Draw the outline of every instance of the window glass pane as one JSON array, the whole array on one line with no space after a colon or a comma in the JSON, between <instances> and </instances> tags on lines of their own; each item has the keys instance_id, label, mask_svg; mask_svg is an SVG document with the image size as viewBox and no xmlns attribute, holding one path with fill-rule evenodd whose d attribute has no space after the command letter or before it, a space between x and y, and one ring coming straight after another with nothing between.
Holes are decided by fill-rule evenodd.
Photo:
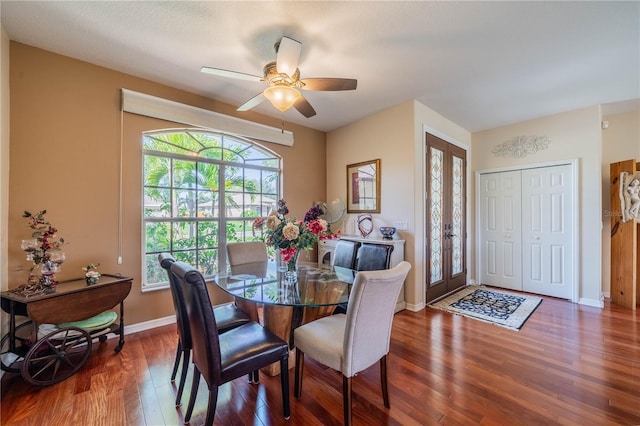
<instances>
[{"instance_id":1,"label":"window glass pane","mask_svg":"<svg viewBox=\"0 0 640 426\"><path fill-rule=\"evenodd\" d=\"M151 283L168 283L168 278L167 271L161 267L158 261L157 254L146 254L145 257L145 264L146 282Z\"/></svg>"},{"instance_id":2,"label":"window glass pane","mask_svg":"<svg viewBox=\"0 0 640 426\"><path fill-rule=\"evenodd\" d=\"M262 183L261 192L267 194L271 194L275 196L278 192L278 173L270 171L262 171Z\"/></svg>"},{"instance_id":3,"label":"window glass pane","mask_svg":"<svg viewBox=\"0 0 640 426\"><path fill-rule=\"evenodd\" d=\"M258 193L261 189L261 171L253 169L245 169L244 178L244 191L247 192Z\"/></svg>"},{"instance_id":4,"label":"window glass pane","mask_svg":"<svg viewBox=\"0 0 640 426\"><path fill-rule=\"evenodd\" d=\"M208 276L213 275L219 271L217 266L218 262L218 250L200 250L198 254L198 268L203 275Z\"/></svg>"},{"instance_id":5,"label":"window glass pane","mask_svg":"<svg viewBox=\"0 0 640 426\"><path fill-rule=\"evenodd\" d=\"M179 217L196 217L196 207L197 191L193 190L174 190L175 201L176 211L174 212L174 216Z\"/></svg>"},{"instance_id":6,"label":"window glass pane","mask_svg":"<svg viewBox=\"0 0 640 426\"><path fill-rule=\"evenodd\" d=\"M177 160L173 160L173 186L180 188L191 188L195 187L196 183L196 163L193 161Z\"/></svg>"},{"instance_id":7,"label":"window glass pane","mask_svg":"<svg viewBox=\"0 0 640 426\"><path fill-rule=\"evenodd\" d=\"M430 181L431 185L430 189L430 218L431 228L430 232L431 240L431 260L430 258L431 274L430 283L434 283L443 279L443 274L442 233L442 226L443 206L442 202L443 168L443 151L431 147L430 170Z\"/></svg>"},{"instance_id":8,"label":"window glass pane","mask_svg":"<svg viewBox=\"0 0 640 426\"><path fill-rule=\"evenodd\" d=\"M145 155L144 160L144 186L169 187L170 185L170 166L171 160L168 158L159 157L150 155Z\"/></svg>"},{"instance_id":9,"label":"window glass pane","mask_svg":"<svg viewBox=\"0 0 640 426\"><path fill-rule=\"evenodd\" d=\"M462 221L463 215L463 162L462 158L453 156L452 173L452 235L452 268L452 274L457 274L463 272L463 267L462 238L461 240L463 225Z\"/></svg>"},{"instance_id":10,"label":"window glass pane","mask_svg":"<svg viewBox=\"0 0 640 426\"><path fill-rule=\"evenodd\" d=\"M169 217L171 213L171 199L170 197L171 191L168 189L150 188L148 187L144 189L144 217L153 217L157 218L162 217Z\"/></svg>"},{"instance_id":11,"label":"window glass pane","mask_svg":"<svg viewBox=\"0 0 640 426\"><path fill-rule=\"evenodd\" d=\"M218 246L218 222L199 222L198 225L198 248L213 248Z\"/></svg>"},{"instance_id":12,"label":"window glass pane","mask_svg":"<svg viewBox=\"0 0 640 426\"><path fill-rule=\"evenodd\" d=\"M213 193L209 191L198 191L197 201L198 203L197 213L197 217L201 218L216 217L218 216L217 193Z\"/></svg>"},{"instance_id":13,"label":"window glass pane","mask_svg":"<svg viewBox=\"0 0 640 426\"><path fill-rule=\"evenodd\" d=\"M248 221L249 227L246 226L247 222L239 220L230 220L226 222L226 232L227 242L245 241L245 231L248 229L250 235L252 229L251 225L252 221Z\"/></svg>"},{"instance_id":14,"label":"window glass pane","mask_svg":"<svg viewBox=\"0 0 640 426\"><path fill-rule=\"evenodd\" d=\"M196 222L173 222L173 245L174 249L192 249L196 248L196 231L197 229Z\"/></svg>"},{"instance_id":15,"label":"window glass pane","mask_svg":"<svg viewBox=\"0 0 640 426\"><path fill-rule=\"evenodd\" d=\"M171 222L146 222L145 226L146 248L146 252L153 252L157 253L165 251L170 251L171 248L170 243L171 239L170 238Z\"/></svg>"},{"instance_id":16,"label":"window glass pane","mask_svg":"<svg viewBox=\"0 0 640 426\"><path fill-rule=\"evenodd\" d=\"M219 165L210 163L198 162L197 165L198 174L197 183L197 187L200 189L207 189L213 191L217 191L219 188Z\"/></svg>"},{"instance_id":17,"label":"window glass pane","mask_svg":"<svg viewBox=\"0 0 640 426\"><path fill-rule=\"evenodd\" d=\"M188 250L186 251L182 251L174 252L174 257L175 257L177 261L182 261L194 266L197 264L197 251L193 250Z\"/></svg>"}]
</instances>

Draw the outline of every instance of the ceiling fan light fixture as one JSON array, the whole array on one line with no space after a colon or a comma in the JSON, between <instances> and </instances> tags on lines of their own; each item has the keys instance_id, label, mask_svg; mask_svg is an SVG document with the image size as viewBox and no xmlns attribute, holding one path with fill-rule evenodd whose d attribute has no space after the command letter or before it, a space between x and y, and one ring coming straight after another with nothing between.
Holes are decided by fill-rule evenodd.
<instances>
[{"instance_id":1,"label":"ceiling fan light fixture","mask_svg":"<svg viewBox=\"0 0 640 426\"><path fill-rule=\"evenodd\" d=\"M291 108L301 95L297 89L293 87L276 85L278 86L271 86L265 89L263 93L266 98L271 102L273 106L283 112L284 112Z\"/></svg>"}]
</instances>

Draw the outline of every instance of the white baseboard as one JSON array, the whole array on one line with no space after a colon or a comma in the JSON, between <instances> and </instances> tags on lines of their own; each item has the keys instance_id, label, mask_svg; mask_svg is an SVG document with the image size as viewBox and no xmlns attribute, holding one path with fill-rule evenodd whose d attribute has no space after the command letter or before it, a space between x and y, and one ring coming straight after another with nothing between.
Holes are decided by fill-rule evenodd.
<instances>
[{"instance_id":1,"label":"white baseboard","mask_svg":"<svg viewBox=\"0 0 640 426\"><path fill-rule=\"evenodd\" d=\"M152 320L125 326L124 330L126 335L148 330L159 327L176 323L176 319L175 315L169 316Z\"/></svg>"},{"instance_id":2,"label":"white baseboard","mask_svg":"<svg viewBox=\"0 0 640 426\"><path fill-rule=\"evenodd\" d=\"M405 309L406 309L413 312L417 312L425 308L426 305L425 304L421 302L422 303L415 304L411 304L407 303L405 307Z\"/></svg>"},{"instance_id":3,"label":"white baseboard","mask_svg":"<svg viewBox=\"0 0 640 426\"><path fill-rule=\"evenodd\" d=\"M600 308L604 308L604 302L600 300L588 299L584 298L580 298L578 302L578 303L582 305L595 307Z\"/></svg>"}]
</instances>

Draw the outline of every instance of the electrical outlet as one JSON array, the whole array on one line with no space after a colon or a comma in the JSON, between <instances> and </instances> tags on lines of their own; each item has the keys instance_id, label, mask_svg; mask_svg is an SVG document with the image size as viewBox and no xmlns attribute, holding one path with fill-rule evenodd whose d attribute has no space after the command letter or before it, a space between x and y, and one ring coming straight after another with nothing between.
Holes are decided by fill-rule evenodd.
<instances>
[{"instance_id":1,"label":"electrical outlet","mask_svg":"<svg viewBox=\"0 0 640 426\"><path fill-rule=\"evenodd\" d=\"M407 221L398 221L394 222L394 227L398 230L406 230L408 229L408 225Z\"/></svg>"}]
</instances>

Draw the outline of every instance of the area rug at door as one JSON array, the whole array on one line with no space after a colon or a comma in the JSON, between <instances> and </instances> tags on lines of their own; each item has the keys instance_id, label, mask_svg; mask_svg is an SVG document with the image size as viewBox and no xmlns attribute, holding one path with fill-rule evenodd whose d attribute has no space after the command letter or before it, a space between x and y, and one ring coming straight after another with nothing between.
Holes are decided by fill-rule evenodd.
<instances>
[{"instance_id":1,"label":"area rug at door","mask_svg":"<svg viewBox=\"0 0 640 426\"><path fill-rule=\"evenodd\" d=\"M461 290L441 300L429 305L430 307L491 323L515 330L519 330L542 301L541 298L522 294L488 288L484 286L467 286Z\"/></svg>"}]
</instances>

